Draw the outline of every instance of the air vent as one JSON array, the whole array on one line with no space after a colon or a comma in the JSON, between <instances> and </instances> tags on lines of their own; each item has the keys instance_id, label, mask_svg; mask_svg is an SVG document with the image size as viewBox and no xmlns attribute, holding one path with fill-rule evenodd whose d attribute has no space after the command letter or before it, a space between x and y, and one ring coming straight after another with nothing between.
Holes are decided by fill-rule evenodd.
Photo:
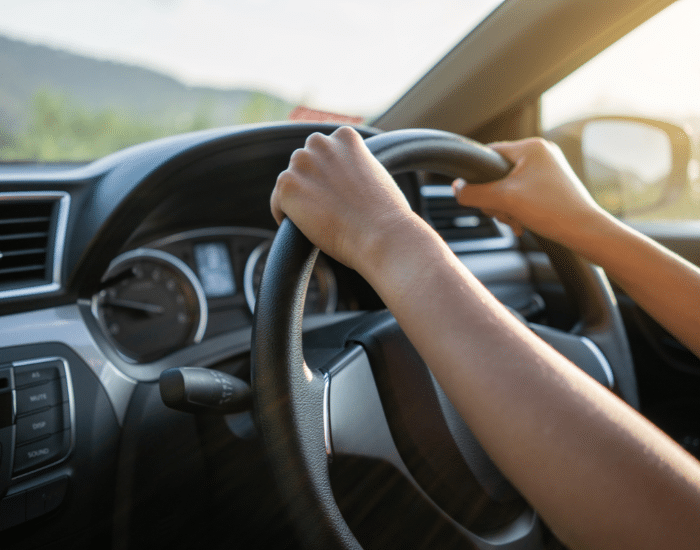
<instances>
[{"instance_id":1,"label":"air vent","mask_svg":"<svg viewBox=\"0 0 700 550\"><path fill-rule=\"evenodd\" d=\"M495 249L508 248L514 244L514 238L509 229L482 213L479 209L463 207L457 203L450 186L446 185L427 185L420 188L424 201L426 218L443 238L450 244L455 251L463 251L481 249Z\"/></svg>"},{"instance_id":2,"label":"air vent","mask_svg":"<svg viewBox=\"0 0 700 550\"><path fill-rule=\"evenodd\" d=\"M447 241L481 239L502 236L492 219L486 216L478 209L464 207L458 204L449 186L431 186L423 188L422 193L425 199L426 209L429 220L441 236Z\"/></svg>"},{"instance_id":3,"label":"air vent","mask_svg":"<svg viewBox=\"0 0 700 550\"><path fill-rule=\"evenodd\" d=\"M7 193L0 195L0 297L9 297L55 290L58 285L58 271L56 267L62 250L65 227L66 210L68 195L43 193L23 194Z\"/></svg>"}]
</instances>

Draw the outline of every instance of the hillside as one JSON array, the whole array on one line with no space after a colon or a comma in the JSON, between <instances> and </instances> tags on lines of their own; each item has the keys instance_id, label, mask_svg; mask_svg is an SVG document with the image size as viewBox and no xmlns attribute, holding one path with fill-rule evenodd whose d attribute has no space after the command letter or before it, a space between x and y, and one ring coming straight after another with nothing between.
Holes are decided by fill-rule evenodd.
<instances>
[{"instance_id":1,"label":"hillside","mask_svg":"<svg viewBox=\"0 0 700 550\"><path fill-rule=\"evenodd\" d=\"M134 139L154 137L176 132L266 120L284 119L292 106L281 99L261 92L243 89L225 90L187 86L168 76L144 68L90 58L42 46L30 44L0 36L0 158L17 158L28 153L13 153L8 149L35 137L26 137L26 132L36 133L48 114L72 126L90 126L92 120L116 121L118 126L114 131L134 134ZM130 143L125 134L115 146L119 147ZM95 128L85 128L82 133L94 134ZM94 154L103 154L102 149Z\"/></svg>"}]
</instances>

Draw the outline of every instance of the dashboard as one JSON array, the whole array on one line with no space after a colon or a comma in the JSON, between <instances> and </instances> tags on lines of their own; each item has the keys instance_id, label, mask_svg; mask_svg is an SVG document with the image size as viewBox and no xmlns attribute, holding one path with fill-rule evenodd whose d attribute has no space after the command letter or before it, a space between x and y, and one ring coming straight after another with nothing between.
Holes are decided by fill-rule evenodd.
<instances>
[{"instance_id":1,"label":"dashboard","mask_svg":"<svg viewBox=\"0 0 700 550\"><path fill-rule=\"evenodd\" d=\"M159 375L170 367L193 366L219 370L250 383L250 342L257 290L276 226L269 210L269 197L278 174L312 131L333 132L334 125L282 124L206 131L143 144L87 165L49 166L15 165L0 168L0 345L0 539L4 548L178 548L225 545L235 541L242 548L287 545L292 538L277 500L250 409L227 415L191 415L164 407L158 388ZM446 182L431 174L407 173L394 176L414 208L437 228L466 265L506 304L529 319L542 318L545 306L532 277L537 267L508 228L474 210L457 207ZM373 290L356 273L322 255L316 263L305 301L305 328L310 331L384 306ZM182 534L182 523L198 527ZM360 128L365 137L376 131Z\"/></svg>"}]
</instances>

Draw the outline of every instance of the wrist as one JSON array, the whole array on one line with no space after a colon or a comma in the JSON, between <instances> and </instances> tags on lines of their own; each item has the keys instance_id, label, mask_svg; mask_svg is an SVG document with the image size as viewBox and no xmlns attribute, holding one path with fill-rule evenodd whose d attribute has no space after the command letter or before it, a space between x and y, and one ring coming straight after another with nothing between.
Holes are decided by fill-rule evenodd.
<instances>
[{"instance_id":1,"label":"wrist","mask_svg":"<svg viewBox=\"0 0 700 550\"><path fill-rule=\"evenodd\" d=\"M393 285L395 290L408 284L411 277L422 269L419 263L426 260L428 255L436 250L436 243L444 243L434 230L421 218L413 212L385 219L380 229L371 232L355 243L355 257L357 261L352 267L381 294L380 288L387 283Z\"/></svg>"},{"instance_id":2,"label":"wrist","mask_svg":"<svg viewBox=\"0 0 700 550\"><path fill-rule=\"evenodd\" d=\"M608 241L612 246L619 242L621 232L625 232L626 226L609 213L601 209L591 209L577 218L576 222L571 224L561 243L592 262L597 263L601 254L608 245Z\"/></svg>"}]
</instances>

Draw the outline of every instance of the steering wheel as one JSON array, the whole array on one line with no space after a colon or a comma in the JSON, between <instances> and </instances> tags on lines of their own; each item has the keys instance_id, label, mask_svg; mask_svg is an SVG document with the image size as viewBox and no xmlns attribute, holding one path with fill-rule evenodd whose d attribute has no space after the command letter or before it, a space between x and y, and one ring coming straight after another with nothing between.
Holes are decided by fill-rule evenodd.
<instances>
[{"instance_id":1,"label":"steering wheel","mask_svg":"<svg viewBox=\"0 0 700 550\"><path fill-rule=\"evenodd\" d=\"M306 289L318 251L288 218L283 221L272 245L260 285L253 330L252 371L256 418L278 486L304 547L347 550L361 548L342 515L334 498L329 477L329 460L335 455L355 455L378 458L393 464L461 535L476 548L509 550L540 547L541 529L535 513L500 474L454 409L389 312L363 314L308 336L302 350L302 319ZM631 354L615 297L604 273L555 243L540 238L541 245L578 308L580 321L572 333L532 325L534 331L590 374L619 393L632 406L639 407ZM398 130L367 138L366 145L391 174L421 169L476 183L502 178L510 169L510 163L491 149L457 135L434 130Z\"/></svg>"}]
</instances>

